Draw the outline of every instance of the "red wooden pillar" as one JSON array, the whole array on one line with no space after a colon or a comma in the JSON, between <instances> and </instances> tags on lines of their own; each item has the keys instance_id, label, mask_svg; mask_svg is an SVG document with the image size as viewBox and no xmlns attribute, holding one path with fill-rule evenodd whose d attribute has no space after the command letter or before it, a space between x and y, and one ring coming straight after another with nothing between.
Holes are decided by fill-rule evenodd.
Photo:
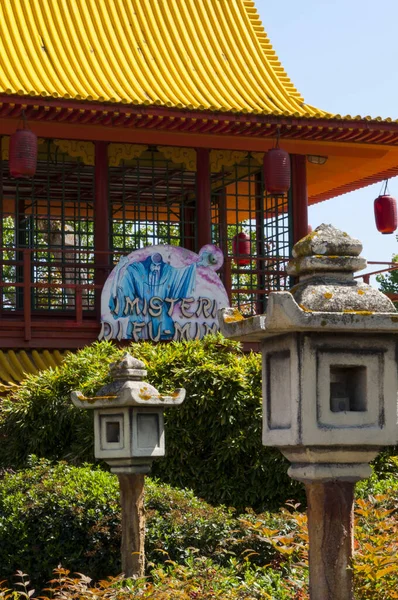
<instances>
[{"instance_id":1,"label":"red wooden pillar","mask_svg":"<svg viewBox=\"0 0 398 600\"><path fill-rule=\"evenodd\" d=\"M205 245L211 243L211 192L210 169L210 150L201 148L196 150L197 164L196 184L197 190L197 210L196 214L197 232L197 251Z\"/></svg>"},{"instance_id":2,"label":"red wooden pillar","mask_svg":"<svg viewBox=\"0 0 398 600\"><path fill-rule=\"evenodd\" d=\"M293 245L295 243L308 234L308 198L307 187L306 164L306 155L291 154L292 180L292 192L293 214Z\"/></svg>"},{"instance_id":3,"label":"red wooden pillar","mask_svg":"<svg viewBox=\"0 0 398 600\"><path fill-rule=\"evenodd\" d=\"M109 241L109 212L108 189L108 157L107 152L108 142L98 141L95 144L95 192L94 215L94 233L95 261L95 285L102 285L104 284L109 272L109 254L105 254L110 250ZM97 315L100 318L100 309L101 289L97 289L95 295L95 303Z\"/></svg>"},{"instance_id":4,"label":"red wooden pillar","mask_svg":"<svg viewBox=\"0 0 398 600\"><path fill-rule=\"evenodd\" d=\"M2 136L0 136L0 247L3 248L4 246L3 223L4 216L3 195L3 186L4 166L2 156ZM4 288L0 288L0 317L3 307L3 296ZM0 272L2 276L3 270L3 252L1 249L0 254Z\"/></svg>"},{"instance_id":5,"label":"red wooden pillar","mask_svg":"<svg viewBox=\"0 0 398 600\"><path fill-rule=\"evenodd\" d=\"M257 283L257 288L258 290L256 302L256 314L262 314L266 311L265 300L265 296L264 292L266 285L266 261L264 260L265 254L265 245L264 210L263 187L261 173L259 172L255 174L255 204L256 226L256 247L257 261L256 265Z\"/></svg>"}]
</instances>

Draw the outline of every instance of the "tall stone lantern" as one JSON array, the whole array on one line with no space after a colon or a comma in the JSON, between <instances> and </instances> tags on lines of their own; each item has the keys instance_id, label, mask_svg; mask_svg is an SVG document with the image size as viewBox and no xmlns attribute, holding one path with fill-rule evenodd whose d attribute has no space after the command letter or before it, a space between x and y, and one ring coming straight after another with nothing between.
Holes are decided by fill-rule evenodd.
<instances>
[{"instance_id":1,"label":"tall stone lantern","mask_svg":"<svg viewBox=\"0 0 398 600\"><path fill-rule=\"evenodd\" d=\"M162 395L151 385L143 380L147 373L143 362L126 353L121 360L111 365L110 370L111 382L100 389L94 398L87 398L77 391L71 393L72 402L77 408L94 410L94 427L95 457L107 461L112 472L117 474L119 479L122 516L122 568L126 577L144 576L144 551L145 529L144 494L144 475L150 472L153 460L165 455L165 440L163 412L167 408L181 404L185 397L185 389L178 389L171 396Z\"/></svg>"},{"instance_id":2,"label":"tall stone lantern","mask_svg":"<svg viewBox=\"0 0 398 600\"><path fill-rule=\"evenodd\" d=\"M310 582L310 596L312 600L353 600L353 587L350 566L353 549L353 499L355 483L371 474L369 463L383 446L396 444L398 440L397 413L397 369L396 354L398 327L398 315L391 301L382 293L354 277L354 273L366 267L366 262L360 255L362 248L361 242L329 225L322 225L295 245L287 273L300 280L290 291L270 293L266 314L244 319L234 309L224 309L220 317L221 332L227 337L242 341L260 341L262 354L263 402L263 445L278 447L291 463L289 476L305 484L308 503Z\"/></svg>"}]
</instances>

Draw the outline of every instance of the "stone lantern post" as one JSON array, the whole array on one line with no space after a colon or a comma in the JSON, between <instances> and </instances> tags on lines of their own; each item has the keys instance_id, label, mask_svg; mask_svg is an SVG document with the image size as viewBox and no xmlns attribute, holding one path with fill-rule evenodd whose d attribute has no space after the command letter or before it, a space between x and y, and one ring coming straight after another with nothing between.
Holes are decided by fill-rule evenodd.
<instances>
[{"instance_id":1,"label":"stone lantern post","mask_svg":"<svg viewBox=\"0 0 398 600\"><path fill-rule=\"evenodd\" d=\"M94 410L95 457L106 461L110 466L112 472L117 474L119 480L122 515L122 569L126 577L144 576L145 555L144 551L145 529L144 494L144 477L150 470L154 459L165 455L164 409L181 404L185 397L185 390L179 388L172 396L162 396L154 387L143 380L147 373L143 362L126 353L120 361L111 365L110 370L112 381L99 390L94 398L87 398L77 391L71 394L73 404L78 408Z\"/></svg>"},{"instance_id":2,"label":"stone lantern post","mask_svg":"<svg viewBox=\"0 0 398 600\"><path fill-rule=\"evenodd\" d=\"M310 594L311 600L353 600L353 586L350 566L353 550L353 507L355 483L371 474L369 463L377 454L381 446L396 444L398 439L397 416L397 376L396 347L398 328L398 315L392 303L385 295L353 277L354 272L366 267L366 262L360 255L361 243L329 225L322 225L295 245L287 273L299 278L299 282L288 292L270 293L266 314L244 320L234 309L224 309L220 317L221 331L228 337L243 341L262 341L263 411L263 445L278 447L291 463L289 475L305 484L308 503Z\"/></svg>"}]
</instances>

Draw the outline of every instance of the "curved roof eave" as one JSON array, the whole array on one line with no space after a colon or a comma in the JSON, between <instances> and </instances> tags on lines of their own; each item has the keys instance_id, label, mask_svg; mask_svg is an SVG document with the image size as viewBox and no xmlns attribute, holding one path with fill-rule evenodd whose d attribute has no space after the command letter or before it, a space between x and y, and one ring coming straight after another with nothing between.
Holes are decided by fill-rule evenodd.
<instances>
[{"instance_id":1,"label":"curved roof eave","mask_svg":"<svg viewBox=\"0 0 398 600\"><path fill-rule=\"evenodd\" d=\"M0 2L0 94L142 106L156 106L168 108L298 117L302 116L327 118L330 114L307 105L286 74L267 37L253 2L249 0L202 0L103 0L96 2L88 0L14 0L10 2Z\"/></svg>"}]
</instances>

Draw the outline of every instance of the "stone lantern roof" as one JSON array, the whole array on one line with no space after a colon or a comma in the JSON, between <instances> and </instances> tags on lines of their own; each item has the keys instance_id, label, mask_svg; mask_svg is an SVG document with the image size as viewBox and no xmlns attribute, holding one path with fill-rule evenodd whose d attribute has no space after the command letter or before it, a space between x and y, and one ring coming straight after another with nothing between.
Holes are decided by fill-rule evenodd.
<instances>
[{"instance_id":1,"label":"stone lantern roof","mask_svg":"<svg viewBox=\"0 0 398 600\"><path fill-rule=\"evenodd\" d=\"M393 303L380 291L354 277L354 273L366 267L366 260L359 255L362 248L361 242L330 225L322 224L294 246L293 257L288 266L288 274L300 279L290 292L272 292L268 297L267 313L246 319L234 308L227 308L220 311L219 319L221 332L227 337L246 342L257 342L266 338L294 331L317 332L315 331L370 333L395 332L398 321L398 315Z\"/></svg>"},{"instance_id":2,"label":"stone lantern roof","mask_svg":"<svg viewBox=\"0 0 398 600\"><path fill-rule=\"evenodd\" d=\"M299 283L290 290L297 304L305 311L326 312L348 312L387 313L396 312L394 305L383 293L358 279L354 279L354 273L367 267L366 260L360 256L362 245L360 241L351 237L347 233L337 229L331 225L322 224L296 244L293 249L293 259L288 263L287 271L290 276L299 276Z\"/></svg>"}]
</instances>

